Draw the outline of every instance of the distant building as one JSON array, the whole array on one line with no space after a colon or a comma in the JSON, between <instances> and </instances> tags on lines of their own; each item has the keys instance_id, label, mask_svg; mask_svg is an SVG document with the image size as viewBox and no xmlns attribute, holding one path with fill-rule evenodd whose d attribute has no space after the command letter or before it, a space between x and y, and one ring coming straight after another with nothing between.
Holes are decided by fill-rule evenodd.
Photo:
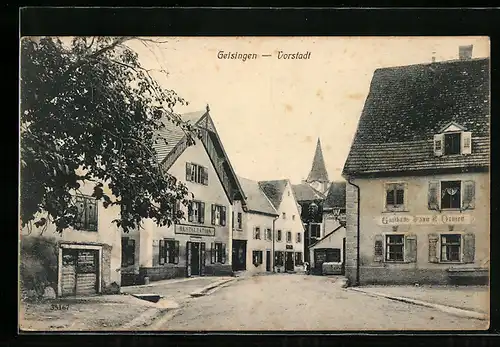
<instances>
[{"instance_id":1,"label":"distant building","mask_svg":"<svg viewBox=\"0 0 500 347\"><path fill-rule=\"evenodd\" d=\"M489 147L490 92L489 87L490 59L471 59L470 55L461 51L461 59L457 60L377 69L374 73L370 89L343 172L347 181L347 204L346 273L352 284L383 283L447 283L461 278L485 280L488 276L490 247L489 224L490 210Z\"/></svg>"},{"instance_id":2,"label":"distant building","mask_svg":"<svg viewBox=\"0 0 500 347\"><path fill-rule=\"evenodd\" d=\"M300 216L300 206L297 202L293 192L291 183L287 178L282 180L260 181L259 185L277 212L279 216L275 222L274 253L274 259L275 271L280 272L293 272L302 269L304 257L304 231L302 222Z\"/></svg>"},{"instance_id":3,"label":"distant building","mask_svg":"<svg viewBox=\"0 0 500 347\"><path fill-rule=\"evenodd\" d=\"M234 271L246 271L250 273L267 272L273 272L273 256L274 248L273 235L275 235L275 220L279 217L278 213L260 186L258 182L244 178L238 177L245 196L246 209L240 201L234 201L233 230L233 260L232 265Z\"/></svg>"},{"instance_id":4,"label":"distant building","mask_svg":"<svg viewBox=\"0 0 500 347\"><path fill-rule=\"evenodd\" d=\"M310 255L311 253L313 258L315 254L310 252L310 246L323 239L327 235L336 230L336 236L345 233L345 227L339 228L345 221L345 196L346 182L331 182L329 180L323 155L320 140L318 139L316 148L310 172L307 179L300 184L293 185L293 190L302 210L301 217L304 227L306 236L304 242L305 259L311 263L311 265L315 263L313 259ZM339 241L334 241L333 244L329 244L327 248L333 248L335 253L337 251L343 255L342 249L343 245L343 237L340 237ZM320 272L322 268L312 270ZM320 268L321 266L320 262L316 262ZM328 254L332 254L329 250Z\"/></svg>"},{"instance_id":5,"label":"distant building","mask_svg":"<svg viewBox=\"0 0 500 347\"><path fill-rule=\"evenodd\" d=\"M244 195L220 139L207 107L207 111L191 113L183 116L184 120L189 121L202 132L201 139L197 139L195 145L187 146L187 139L182 129L165 120L167 128L162 130L167 142L160 141L156 148L162 168L178 180L186 184L193 198L187 208L178 203L176 208L180 208L184 211L186 219L175 225L159 227L150 220L145 221L141 229L122 234L122 282L128 284L144 282L146 276L152 281L176 277L188 277L198 275L230 275L232 271L232 229L233 203L237 200L244 200Z\"/></svg>"}]
</instances>

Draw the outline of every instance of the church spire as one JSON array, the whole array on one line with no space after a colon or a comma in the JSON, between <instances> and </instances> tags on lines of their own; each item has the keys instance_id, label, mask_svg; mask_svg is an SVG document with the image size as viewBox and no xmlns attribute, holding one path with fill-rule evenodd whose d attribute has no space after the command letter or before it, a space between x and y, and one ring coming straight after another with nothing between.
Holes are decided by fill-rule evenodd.
<instances>
[{"instance_id":1,"label":"church spire","mask_svg":"<svg viewBox=\"0 0 500 347\"><path fill-rule=\"evenodd\" d=\"M327 182L329 181L327 172L322 152L321 145L319 137L318 139L316 149L313 161L311 170L306 181L306 182L310 183L315 181L320 182Z\"/></svg>"}]
</instances>

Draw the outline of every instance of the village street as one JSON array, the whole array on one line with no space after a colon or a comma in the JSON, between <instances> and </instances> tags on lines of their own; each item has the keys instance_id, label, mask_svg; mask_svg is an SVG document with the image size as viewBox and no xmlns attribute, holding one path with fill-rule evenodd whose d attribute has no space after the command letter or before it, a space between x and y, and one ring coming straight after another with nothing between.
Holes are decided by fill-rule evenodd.
<instances>
[{"instance_id":1,"label":"village street","mask_svg":"<svg viewBox=\"0 0 500 347\"><path fill-rule=\"evenodd\" d=\"M226 287L222 287L210 295L188 300L181 304L181 308L170 314L170 318L154 328L163 331L174 330L178 331L197 330L394 330L418 330L438 328L442 330L474 330L487 328L487 321L458 317L433 309L371 296L343 288L332 278L320 276L307 276L299 274L276 274L267 276L258 276L241 279Z\"/></svg>"}]
</instances>

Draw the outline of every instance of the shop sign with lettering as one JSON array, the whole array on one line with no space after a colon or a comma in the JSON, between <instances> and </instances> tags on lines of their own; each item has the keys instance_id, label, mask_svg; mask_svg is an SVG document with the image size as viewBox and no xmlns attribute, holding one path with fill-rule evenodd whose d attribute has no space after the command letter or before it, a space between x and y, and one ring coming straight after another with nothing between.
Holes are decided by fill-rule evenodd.
<instances>
[{"instance_id":1,"label":"shop sign with lettering","mask_svg":"<svg viewBox=\"0 0 500 347\"><path fill-rule=\"evenodd\" d=\"M175 234L197 235L198 236L215 236L215 228L211 227L202 226L188 225L180 224L176 224L175 227Z\"/></svg>"},{"instance_id":2,"label":"shop sign with lettering","mask_svg":"<svg viewBox=\"0 0 500 347\"><path fill-rule=\"evenodd\" d=\"M467 214L450 214L442 213L444 214L424 215L417 215L413 216L409 215L398 216L396 215L380 216L379 221L379 225L449 225L472 224L472 216Z\"/></svg>"}]
</instances>

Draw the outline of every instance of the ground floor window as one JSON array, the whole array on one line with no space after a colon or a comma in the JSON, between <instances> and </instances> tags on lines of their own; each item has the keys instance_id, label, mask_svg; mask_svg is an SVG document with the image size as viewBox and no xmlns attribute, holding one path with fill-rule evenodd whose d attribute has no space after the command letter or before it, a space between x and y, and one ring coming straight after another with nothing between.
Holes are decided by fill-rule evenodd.
<instances>
[{"instance_id":1,"label":"ground floor window","mask_svg":"<svg viewBox=\"0 0 500 347\"><path fill-rule=\"evenodd\" d=\"M179 241L166 239L164 240L160 240L159 255L160 259L159 261L160 265L166 264L179 264Z\"/></svg>"},{"instance_id":2,"label":"ground floor window","mask_svg":"<svg viewBox=\"0 0 500 347\"><path fill-rule=\"evenodd\" d=\"M457 234L455 235L441 235L441 261L446 262L460 262L461 246L461 235Z\"/></svg>"},{"instance_id":3,"label":"ground floor window","mask_svg":"<svg viewBox=\"0 0 500 347\"><path fill-rule=\"evenodd\" d=\"M310 237L313 238L320 238L321 231L320 228L321 228L320 224L311 224L310 227Z\"/></svg>"},{"instance_id":4,"label":"ground floor window","mask_svg":"<svg viewBox=\"0 0 500 347\"><path fill-rule=\"evenodd\" d=\"M128 237L122 237L122 251L121 266L127 266L134 265L135 261L135 240Z\"/></svg>"},{"instance_id":5,"label":"ground floor window","mask_svg":"<svg viewBox=\"0 0 500 347\"><path fill-rule=\"evenodd\" d=\"M216 242L211 244L211 263L220 263L224 264L225 262L226 248L226 244L218 242Z\"/></svg>"},{"instance_id":6,"label":"ground floor window","mask_svg":"<svg viewBox=\"0 0 500 347\"><path fill-rule=\"evenodd\" d=\"M303 263L303 261L302 252L295 252L295 264L298 265L302 265Z\"/></svg>"},{"instance_id":7,"label":"ground floor window","mask_svg":"<svg viewBox=\"0 0 500 347\"><path fill-rule=\"evenodd\" d=\"M259 250L254 250L253 253L253 263L256 267L262 264L263 260L263 252Z\"/></svg>"},{"instance_id":8,"label":"ground floor window","mask_svg":"<svg viewBox=\"0 0 500 347\"><path fill-rule=\"evenodd\" d=\"M282 251L276 251L275 254L275 262L276 266L283 266L284 264L284 252Z\"/></svg>"},{"instance_id":9,"label":"ground floor window","mask_svg":"<svg viewBox=\"0 0 500 347\"><path fill-rule=\"evenodd\" d=\"M386 261L404 261L404 235L386 235Z\"/></svg>"},{"instance_id":10,"label":"ground floor window","mask_svg":"<svg viewBox=\"0 0 500 347\"><path fill-rule=\"evenodd\" d=\"M326 249L326 262L337 262L335 263L341 262L341 254L340 249L336 248Z\"/></svg>"}]
</instances>

